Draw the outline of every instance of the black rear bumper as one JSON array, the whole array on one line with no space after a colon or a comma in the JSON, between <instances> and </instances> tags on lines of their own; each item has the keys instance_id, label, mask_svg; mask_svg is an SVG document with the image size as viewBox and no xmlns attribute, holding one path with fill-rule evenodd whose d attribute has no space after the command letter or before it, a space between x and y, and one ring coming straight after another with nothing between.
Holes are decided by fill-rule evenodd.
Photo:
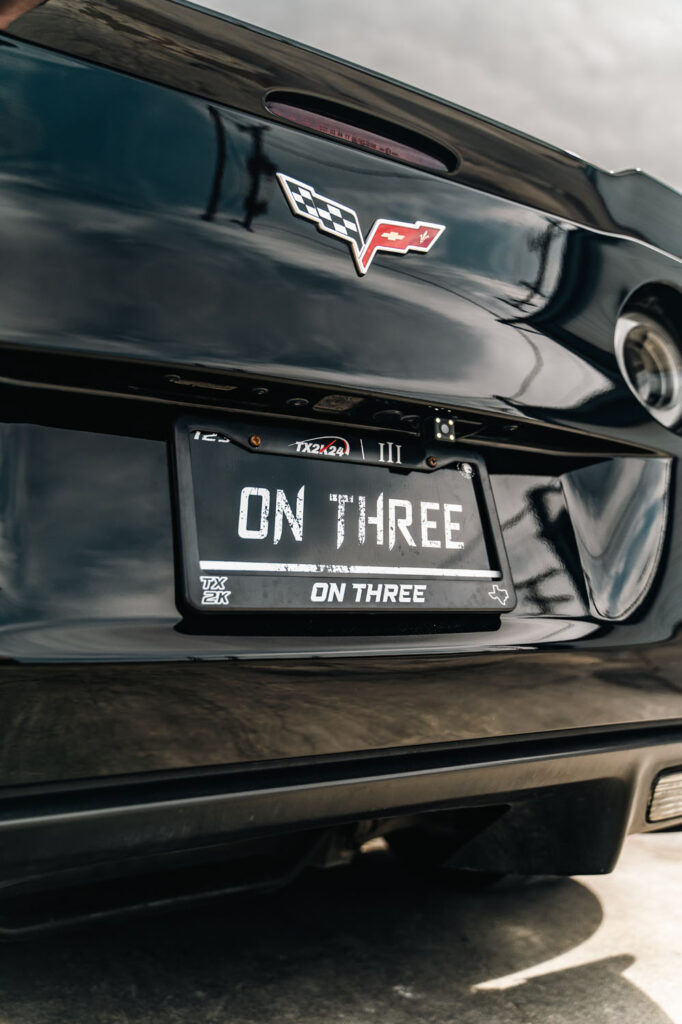
<instances>
[{"instance_id":1,"label":"black rear bumper","mask_svg":"<svg viewBox=\"0 0 682 1024\"><path fill-rule=\"evenodd\" d=\"M647 809L653 782L661 771L682 764L682 722L668 724L492 741L362 755L189 772L157 773L78 784L7 788L0 802L0 874L7 894L152 870L165 870L187 862L196 864L229 854L231 845L257 839L272 839L296 832L325 830L361 821L378 821L467 808L505 808L505 812L481 837L462 847L458 865L479 870L552 874L597 873L612 870L627 832L647 830Z\"/></svg>"}]
</instances>

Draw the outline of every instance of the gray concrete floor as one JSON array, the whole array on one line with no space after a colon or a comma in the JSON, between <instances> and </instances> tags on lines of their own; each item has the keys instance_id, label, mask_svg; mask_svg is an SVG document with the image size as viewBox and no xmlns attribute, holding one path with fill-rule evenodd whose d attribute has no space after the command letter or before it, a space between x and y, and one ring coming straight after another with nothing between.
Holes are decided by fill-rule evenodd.
<instances>
[{"instance_id":1,"label":"gray concrete floor","mask_svg":"<svg viewBox=\"0 0 682 1024\"><path fill-rule=\"evenodd\" d=\"M0 1024L184 1024L286 1022L325 1024L404 1024L501 1024L523 1022L549 1024L682 1024L682 833L633 837L628 842L618 868L612 876L554 880L466 895L408 877L385 852L366 853L354 867L308 876L284 892L223 903L209 912L183 913L101 929L91 929L0 948Z\"/></svg>"}]
</instances>

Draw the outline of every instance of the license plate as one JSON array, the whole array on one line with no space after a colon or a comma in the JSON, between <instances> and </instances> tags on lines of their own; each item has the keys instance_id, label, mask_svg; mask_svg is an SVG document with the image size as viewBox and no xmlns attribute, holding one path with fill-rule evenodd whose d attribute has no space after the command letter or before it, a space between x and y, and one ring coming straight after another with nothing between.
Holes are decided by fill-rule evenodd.
<instances>
[{"instance_id":1,"label":"license plate","mask_svg":"<svg viewBox=\"0 0 682 1024\"><path fill-rule=\"evenodd\" d=\"M204 613L292 611L509 611L516 603L486 470L482 458L468 451L426 445L403 435L255 423L185 419L177 425L174 441L182 596L188 609Z\"/></svg>"}]
</instances>

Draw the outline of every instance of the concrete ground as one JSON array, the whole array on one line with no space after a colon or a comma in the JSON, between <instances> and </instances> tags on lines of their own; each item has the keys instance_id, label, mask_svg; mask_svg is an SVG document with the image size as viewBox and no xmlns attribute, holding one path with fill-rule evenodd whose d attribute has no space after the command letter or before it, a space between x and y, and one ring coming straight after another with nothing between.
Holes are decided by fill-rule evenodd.
<instances>
[{"instance_id":1,"label":"concrete ground","mask_svg":"<svg viewBox=\"0 0 682 1024\"><path fill-rule=\"evenodd\" d=\"M682 1024L682 833L632 837L615 872L610 876L547 881L467 895L409 877L385 852L367 853L354 867L309 875L281 893L225 902L211 909L56 935L28 943L0 946L0 1024L255 1024L281 1022L296 1024L422 1024L501 1024L523 1022L549 1024Z\"/></svg>"}]
</instances>

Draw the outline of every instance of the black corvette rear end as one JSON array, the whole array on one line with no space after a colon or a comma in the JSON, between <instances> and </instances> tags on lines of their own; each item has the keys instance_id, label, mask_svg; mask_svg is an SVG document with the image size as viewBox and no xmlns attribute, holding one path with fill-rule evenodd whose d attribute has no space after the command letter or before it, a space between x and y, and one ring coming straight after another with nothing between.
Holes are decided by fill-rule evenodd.
<instances>
[{"instance_id":1,"label":"black corvette rear end","mask_svg":"<svg viewBox=\"0 0 682 1024\"><path fill-rule=\"evenodd\" d=\"M679 673L682 535L676 509L681 443L673 390L638 403L618 339L625 315L645 334L652 322L675 347L682 331L681 197L636 171L613 175L489 121L313 51L172 0L88 4L79 0L51 0L0 35L1 162L0 167L0 375L2 393L0 867L8 908L21 893L144 873L147 901L275 882L307 863L332 864L373 836L390 835L397 850L429 850L456 867L529 873L602 872L613 867L626 832L682 823L682 686Z\"/></svg>"}]
</instances>

